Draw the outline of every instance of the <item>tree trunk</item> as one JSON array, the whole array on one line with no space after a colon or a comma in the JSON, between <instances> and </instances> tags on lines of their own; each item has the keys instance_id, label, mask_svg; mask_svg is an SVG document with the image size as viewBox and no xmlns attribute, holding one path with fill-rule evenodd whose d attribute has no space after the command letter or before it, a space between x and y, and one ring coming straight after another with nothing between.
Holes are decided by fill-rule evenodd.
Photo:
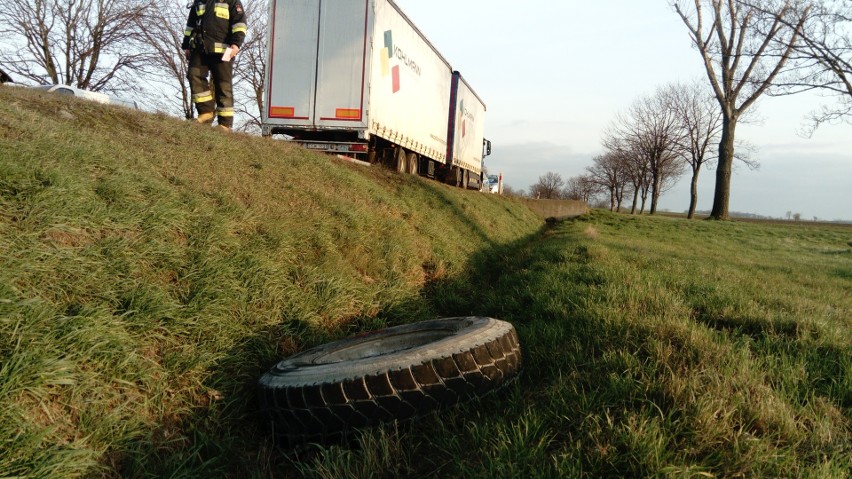
<instances>
[{"instance_id":1,"label":"tree trunk","mask_svg":"<svg viewBox=\"0 0 852 479\"><path fill-rule=\"evenodd\" d=\"M653 167L652 174L651 202L651 204L649 215L653 215L656 213L657 205L657 201L659 196L660 178L659 172L657 167Z\"/></svg>"},{"instance_id":2,"label":"tree trunk","mask_svg":"<svg viewBox=\"0 0 852 479\"><path fill-rule=\"evenodd\" d=\"M697 188L700 169L700 164L699 167L694 169L691 181L690 199L690 203L688 213L688 219L694 219L695 213L697 206L697 201L698 197Z\"/></svg>"},{"instance_id":3,"label":"tree trunk","mask_svg":"<svg viewBox=\"0 0 852 479\"><path fill-rule=\"evenodd\" d=\"M632 204L631 215L635 215L636 213L638 201L639 189L640 188L636 187L634 189L633 201Z\"/></svg>"},{"instance_id":4,"label":"tree trunk","mask_svg":"<svg viewBox=\"0 0 852 479\"><path fill-rule=\"evenodd\" d=\"M656 185L652 191L651 206L649 213L651 215L656 214L658 202L660 195L660 185Z\"/></svg>"},{"instance_id":5,"label":"tree trunk","mask_svg":"<svg viewBox=\"0 0 852 479\"><path fill-rule=\"evenodd\" d=\"M623 199L623 188L617 188L616 193L616 210L617 212L621 212L621 208Z\"/></svg>"},{"instance_id":6,"label":"tree trunk","mask_svg":"<svg viewBox=\"0 0 852 479\"><path fill-rule=\"evenodd\" d=\"M711 218L718 220L727 220L729 216L730 185L734 155L734 143L736 123L736 119L732 119L728 115L724 115L723 120L722 135L719 147L719 153L713 207L711 213Z\"/></svg>"}]
</instances>

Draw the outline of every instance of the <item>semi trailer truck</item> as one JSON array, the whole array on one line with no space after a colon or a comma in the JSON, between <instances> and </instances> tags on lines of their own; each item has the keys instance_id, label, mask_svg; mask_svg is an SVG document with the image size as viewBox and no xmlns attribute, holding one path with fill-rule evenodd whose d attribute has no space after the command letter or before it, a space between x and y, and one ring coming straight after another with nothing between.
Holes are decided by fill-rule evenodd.
<instances>
[{"instance_id":1,"label":"semi trailer truck","mask_svg":"<svg viewBox=\"0 0 852 479\"><path fill-rule=\"evenodd\" d=\"M490 153L491 145L484 137L485 104L472 88L392 0L271 0L269 14L268 55L261 134L268 136L279 134L308 148L390 166L400 172L428 176L462 187L479 188L483 157Z\"/></svg>"}]
</instances>

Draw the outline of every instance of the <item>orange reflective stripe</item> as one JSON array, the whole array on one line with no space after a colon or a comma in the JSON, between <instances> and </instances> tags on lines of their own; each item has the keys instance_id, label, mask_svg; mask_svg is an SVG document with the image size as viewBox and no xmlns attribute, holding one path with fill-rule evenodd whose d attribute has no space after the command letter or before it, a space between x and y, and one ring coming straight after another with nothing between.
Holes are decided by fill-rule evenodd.
<instances>
[{"instance_id":1,"label":"orange reflective stripe","mask_svg":"<svg viewBox=\"0 0 852 479\"><path fill-rule=\"evenodd\" d=\"M270 107L270 115L278 117L295 117L295 111L294 107Z\"/></svg>"},{"instance_id":2,"label":"orange reflective stripe","mask_svg":"<svg viewBox=\"0 0 852 479\"><path fill-rule=\"evenodd\" d=\"M360 109L341 108L337 108L335 112L335 117L338 118L355 119L360 118L361 114Z\"/></svg>"}]
</instances>

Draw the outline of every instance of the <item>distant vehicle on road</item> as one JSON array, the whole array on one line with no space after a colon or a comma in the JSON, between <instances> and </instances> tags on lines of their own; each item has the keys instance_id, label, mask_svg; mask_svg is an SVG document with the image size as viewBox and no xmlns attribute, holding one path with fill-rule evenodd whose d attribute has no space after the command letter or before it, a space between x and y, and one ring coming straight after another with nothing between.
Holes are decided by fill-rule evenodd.
<instances>
[{"instance_id":1,"label":"distant vehicle on road","mask_svg":"<svg viewBox=\"0 0 852 479\"><path fill-rule=\"evenodd\" d=\"M483 180L482 191L492 193L499 193L499 175L487 175Z\"/></svg>"},{"instance_id":2,"label":"distant vehicle on road","mask_svg":"<svg viewBox=\"0 0 852 479\"><path fill-rule=\"evenodd\" d=\"M98 92L89 91L67 85L40 85L33 88L48 92L79 97L89 100L105 104L115 104L131 108L138 109L137 102L122 99Z\"/></svg>"}]
</instances>

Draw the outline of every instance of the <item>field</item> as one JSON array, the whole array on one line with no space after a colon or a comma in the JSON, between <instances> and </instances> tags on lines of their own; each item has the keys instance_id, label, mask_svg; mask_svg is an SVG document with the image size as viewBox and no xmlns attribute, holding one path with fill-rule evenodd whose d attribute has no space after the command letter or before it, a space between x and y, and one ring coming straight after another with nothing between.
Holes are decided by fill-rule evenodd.
<instances>
[{"instance_id":1,"label":"field","mask_svg":"<svg viewBox=\"0 0 852 479\"><path fill-rule=\"evenodd\" d=\"M696 221L597 212L548 226L518 202L310 154L280 142L221 133L174 119L0 87L0 405L0 477L784 477L847 478L852 456L852 228L828 225ZM414 421L364 432L355 445L285 449L277 446L257 420L254 384L259 375L282 357L329 340L379 327L456 314L490 316L513 322L520 334L525 368L519 380L498 394Z\"/></svg>"}]
</instances>

